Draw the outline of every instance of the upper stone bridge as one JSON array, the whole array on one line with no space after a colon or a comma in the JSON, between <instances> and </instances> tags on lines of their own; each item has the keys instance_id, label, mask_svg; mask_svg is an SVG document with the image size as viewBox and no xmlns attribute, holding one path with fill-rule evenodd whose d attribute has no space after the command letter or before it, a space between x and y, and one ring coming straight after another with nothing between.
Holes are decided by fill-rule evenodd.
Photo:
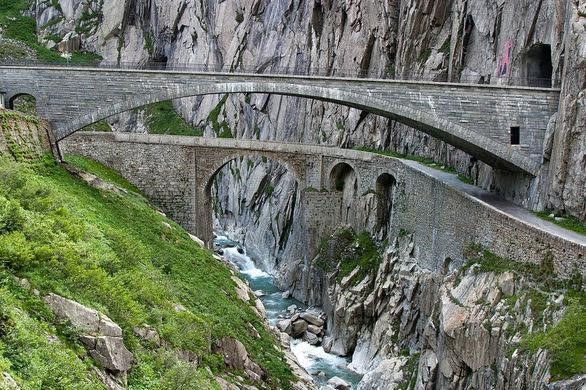
<instances>
[{"instance_id":1,"label":"upper stone bridge","mask_svg":"<svg viewBox=\"0 0 586 390\"><path fill-rule=\"evenodd\" d=\"M418 265L429 269L440 270L446 261L463 262L463 254L471 243L481 244L496 254L520 261L539 262L551 252L557 273L568 275L576 268L585 273L586 240L577 234L569 236L559 232L553 224L547 225L529 212L512 205L505 212L486 202L488 194L479 188L456 181L459 185L468 188L469 194L443 179L453 180L454 175L441 172L414 162L360 151L320 146L260 141L140 134L79 132L60 142L62 151L91 157L115 169L140 189L151 201L184 227L209 243L212 237L212 186L217 173L230 161L257 156L265 157L284 165L296 178L302 211L295 223L301 224L306 236L308 262L316 252L321 238L341 224L349 224L359 231L365 230L377 232L382 226L387 237L396 237L403 232L413 232ZM512 209L518 210L523 219L512 213Z\"/></svg>"},{"instance_id":2,"label":"upper stone bridge","mask_svg":"<svg viewBox=\"0 0 586 390\"><path fill-rule=\"evenodd\" d=\"M540 165L546 128L550 118L557 110L560 90L523 87L364 79L256 74L210 73L181 71L123 70L96 68L69 68L45 66L0 66L0 87L5 93L9 106L19 95L28 94L36 97L37 113L51 122L57 142L84 127L108 117L149 104L166 100L210 94L241 93L263 93L295 96L337 103L387 117L438 138L472 155L491 166L536 175Z\"/></svg>"}]
</instances>

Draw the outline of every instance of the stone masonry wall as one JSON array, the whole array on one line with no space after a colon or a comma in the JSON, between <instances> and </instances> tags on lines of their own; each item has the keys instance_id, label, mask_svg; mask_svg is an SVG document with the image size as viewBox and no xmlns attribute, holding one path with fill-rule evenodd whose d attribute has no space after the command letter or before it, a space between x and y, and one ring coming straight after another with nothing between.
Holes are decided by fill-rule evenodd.
<instances>
[{"instance_id":1,"label":"stone masonry wall","mask_svg":"<svg viewBox=\"0 0 586 390\"><path fill-rule=\"evenodd\" d=\"M374 188L378 174L390 173L397 181L391 217L392 222L390 238L398 236L401 231L413 232L419 266L437 271L448 258L456 265L463 263L463 252L473 243L481 244L498 255L521 261L540 263L548 253L552 254L556 273L567 276L577 269L586 275L586 239L580 236L574 239L561 237L529 224L443 182L442 174L414 162L384 157L364 152L325 147L279 144L282 159L315 161L317 154L322 154L322 164L311 164L317 169L328 167L336 161L345 160L355 168L358 181L357 196L367 196L368 190ZM226 140L210 140L183 137L135 135L125 137L112 134L79 133L61 142L62 150L95 158L117 170L144 191L151 200L189 230L196 231L200 221L194 216L212 213L208 203L194 201L194 189L205 185L194 180L193 156L210 147L207 143L248 154L252 148L262 155L262 148L274 154L274 145L265 142ZM304 191L306 232L323 233L327 228L316 221L338 222L333 211L339 203L340 194L324 191L329 184L329 173L326 168L322 170L321 188ZM300 183L302 189L311 187Z\"/></svg>"},{"instance_id":2,"label":"stone masonry wall","mask_svg":"<svg viewBox=\"0 0 586 390\"><path fill-rule=\"evenodd\" d=\"M159 101L201 95L240 92L275 93L328 100L386 116L442 139L492 165L493 161L484 156L488 153L497 153L497 147L504 147L501 158L524 168L514 157L515 151L532 159L535 165L529 172L534 173L541 162L544 137L549 119L556 111L559 99L559 90L532 88L363 79L338 79L318 77L254 75L121 70L0 67L0 85L6 90L8 99L19 93L29 93L35 95L40 115L50 120L55 128L56 139L60 139L83 127L106 117ZM509 148L511 126L521 126L521 144ZM487 143L494 140L498 145Z\"/></svg>"},{"instance_id":3,"label":"stone masonry wall","mask_svg":"<svg viewBox=\"0 0 586 390\"><path fill-rule=\"evenodd\" d=\"M61 153L72 153L92 158L107 166L112 167L133 184L138 187L147 198L158 208L165 212L172 219L189 231L194 232L198 223L195 202L196 179L194 174L195 162L193 148L185 146L171 145L158 145L135 143L123 143L88 133L83 135L83 142L78 142L79 138L70 142L60 142Z\"/></svg>"}]
</instances>

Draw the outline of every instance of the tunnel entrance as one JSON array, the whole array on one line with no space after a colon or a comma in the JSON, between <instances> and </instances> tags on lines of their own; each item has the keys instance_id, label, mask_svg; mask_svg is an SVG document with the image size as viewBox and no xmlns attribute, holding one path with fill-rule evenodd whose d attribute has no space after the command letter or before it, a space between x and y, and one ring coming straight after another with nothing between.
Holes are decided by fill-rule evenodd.
<instances>
[{"instance_id":1,"label":"tunnel entrance","mask_svg":"<svg viewBox=\"0 0 586 390\"><path fill-rule=\"evenodd\" d=\"M527 85L534 87L552 87L552 68L551 49L550 45L540 43L532 46L528 51L525 59L526 71Z\"/></svg>"}]
</instances>

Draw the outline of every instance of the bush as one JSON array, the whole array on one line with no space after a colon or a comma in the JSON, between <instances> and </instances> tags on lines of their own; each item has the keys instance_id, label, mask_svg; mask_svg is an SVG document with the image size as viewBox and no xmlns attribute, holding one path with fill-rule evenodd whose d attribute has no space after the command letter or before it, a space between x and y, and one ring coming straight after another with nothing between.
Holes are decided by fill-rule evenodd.
<instances>
[{"instance_id":1,"label":"bush","mask_svg":"<svg viewBox=\"0 0 586 390\"><path fill-rule=\"evenodd\" d=\"M17 200L8 200L3 196L0 195L0 234L6 233L22 229L24 222L24 215L23 210Z\"/></svg>"},{"instance_id":2,"label":"bush","mask_svg":"<svg viewBox=\"0 0 586 390\"><path fill-rule=\"evenodd\" d=\"M0 264L17 270L25 268L29 266L34 257L31 245L26 239L23 233L19 231L9 233L0 235Z\"/></svg>"}]
</instances>

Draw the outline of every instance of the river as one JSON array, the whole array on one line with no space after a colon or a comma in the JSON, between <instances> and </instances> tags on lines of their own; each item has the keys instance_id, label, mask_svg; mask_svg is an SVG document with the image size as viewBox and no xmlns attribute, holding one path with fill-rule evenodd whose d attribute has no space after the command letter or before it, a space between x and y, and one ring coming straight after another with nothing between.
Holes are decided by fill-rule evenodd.
<instances>
[{"instance_id":1,"label":"river","mask_svg":"<svg viewBox=\"0 0 586 390\"><path fill-rule=\"evenodd\" d=\"M222 235L217 235L214 242L216 248L222 248L224 257L238 268L243 279L247 280L253 291L262 291L261 300L265 307L269 323L274 326L285 314L289 306L294 305L302 309L306 309L304 304L292 298L283 298L282 291L275 287L272 276L258 268L255 264L246 254L246 250L238 243ZM335 376L343 379L354 387L360 381L361 376L348 369L349 359L326 353L321 346L313 346L306 342L299 339L291 339L291 349L299 362L312 376L317 385L323 385L331 378Z\"/></svg>"}]
</instances>

